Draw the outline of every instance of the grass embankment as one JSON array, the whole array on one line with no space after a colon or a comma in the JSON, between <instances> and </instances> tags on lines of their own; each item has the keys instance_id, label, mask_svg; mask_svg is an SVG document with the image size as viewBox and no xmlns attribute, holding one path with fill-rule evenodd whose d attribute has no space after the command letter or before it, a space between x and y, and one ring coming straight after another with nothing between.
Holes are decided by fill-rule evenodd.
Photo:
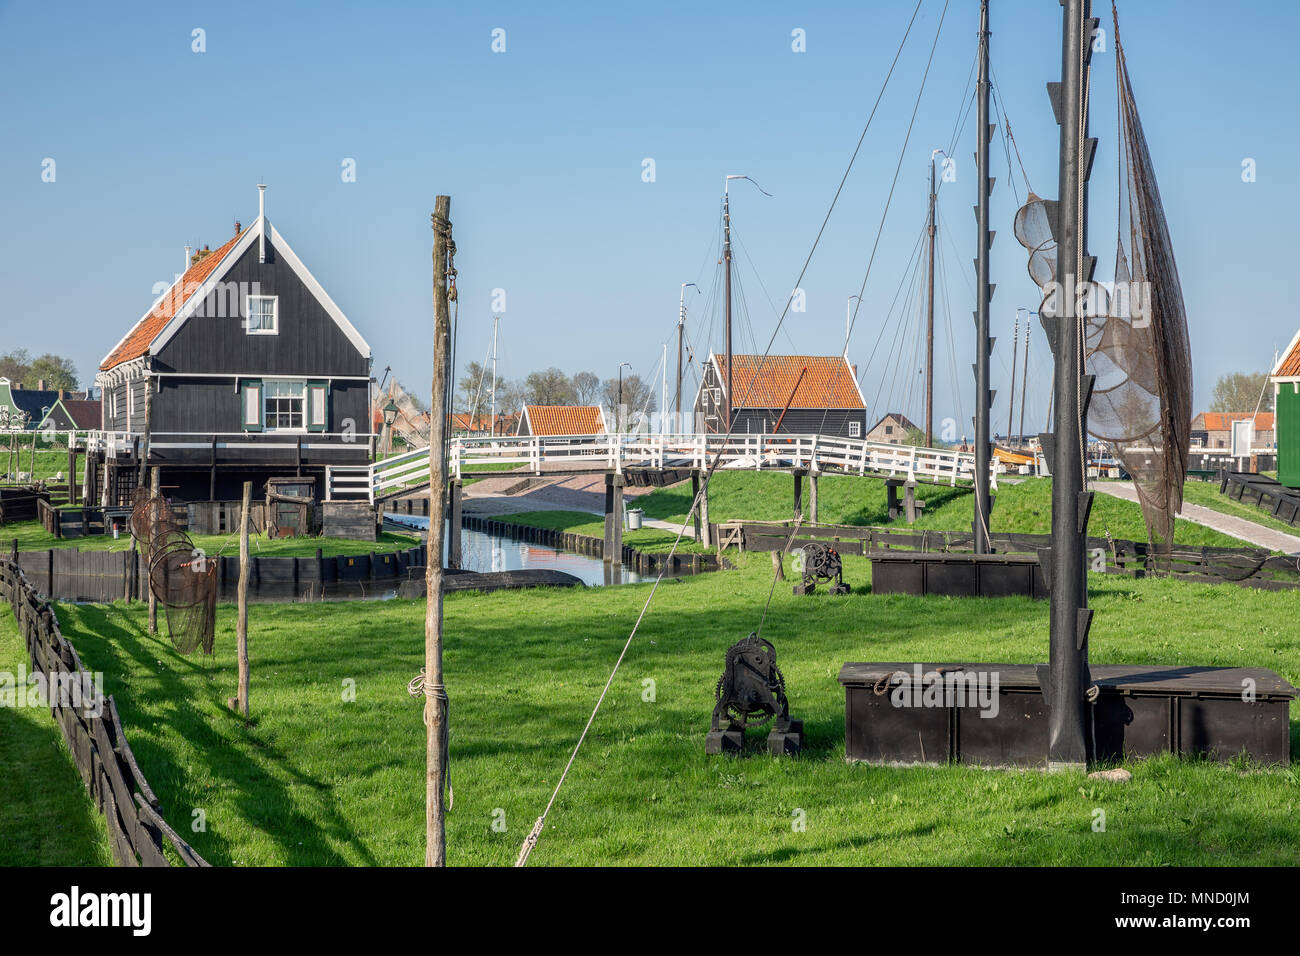
<instances>
[{"instance_id":1,"label":"grass embankment","mask_svg":"<svg viewBox=\"0 0 1300 956\"><path fill-rule=\"evenodd\" d=\"M66 481L68 470L68 454L66 446L62 447L46 445L38 442L35 460L34 480L51 480L56 475L61 475L60 481ZM8 441L0 442L0 474L9 473L11 464L15 478L18 472L26 475L32 471L31 433L24 433L17 436L17 448L11 453ZM78 457L78 469L84 467L84 453ZM79 472L78 480L82 479Z\"/></svg>"},{"instance_id":2,"label":"grass embankment","mask_svg":"<svg viewBox=\"0 0 1300 956\"><path fill-rule=\"evenodd\" d=\"M1134 762L1132 783L1107 786L1076 773L992 772L967 767L881 768L844 762L844 693L834 678L844 661L944 660L1034 663L1047 654L1046 602L874 596L865 592L867 561L845 557L851 596L793 598L788 584L777 587L763 634L776 644L795 716L804 719L808 746L798 759L705 757L704 740L724 650L756 626L772 579L767 555L741 555L738 570L702 575L660 588L531 858L536 864L1149 865L1300 864L1300 768L1243 772L1239 766L1166 758ZM115 696L136 756L174 824L206 810L207 830L187 836L213 864L418 864L423 857L425 728L405 685L423 663L423 602L329 604L259 605L251 608L251 724L225 709L236 683L232 608L218 609L217 655L211 662L180 657L163 637L146 635L139 606L60 606L63 629ZM448 595L445 605L454 807L447 819L450 864L509 865L544 805L647 594L647 586ZM1267 665L1300 682L1300 594L1097 576L1090 579L1094 663ZM1093 832L1094 809L1106 810L1106 832ZM1294 704L1291 752L1300 750Z\"/></svg>"},{"instance_id":3,"label":"grass embankment","mask_svg":"<svg viewBox=\"0 0 1300 956\"><path fill-rule=\"evenodd\" d=\"M819 521L830 524L892 526L902 529L970 531L973 509L972 492L966 488L918 484L917 497L927 503L924 513L913 525L889 520L885 485L882 479L828 475L819 479ZM793 518L793 484L789 474L717 471L710 482L710 519L716 522L739 519L779 522ZM997 490L989 528L994 532L1050 534L1051 508L1051 479L1030 477L1014 484L1003 481ZM1101 494L1095 497L1089 527L1092 534L1102 536L1108 529L1113 538L1146 541L1147 534L1139 505ZM691 504L690 484L686 482L643 495L636 502L651 517L673 521L683 520ZM1177 521L1174 536L1179 544L1248 547L1248 543L1188 521ZM805 515L810 505L808 483L803 483Z\"/></svg>"},{"instance_id":4,"label":"grass embankment","mask_svg":"<svg viewBox=\"0 0 1300 956\"><path fill-rule=\"evenodd\" d=\"M492 516L506 522L535 527L555 529L603 539L604 531L603 517L586 512L558 511L537 511ZM666 553L671 549L676 537L676 532L663 529L644 527L638 530L625 530L623 534L624 544L646 553ZM691 539L692 530L689 526L677 549L678 553L707 552L713 550L698 544Z\"/></svg>"},{"instance_id":5,"label":"grass embankment","mask_svg":"<svg viewBox=\"0 0 1300 956\"><path fill-rule=\"evenodd\" d=\"M1184 503L1199 505L1227 515L1239 517L1264 527L1300 537L1300 528L1274 518L1266 511L1249 502L1240 502L1219 492L1218 482L1187 481L1184 485Z\"/></svg>"},{"instance_id":6,"label":"grass embankment","mask_svg":"<svg viewBox=\"0 0 1300 956\"><path fill-rule=\"evenodd\" d=\"M324 557L398 551L417 546L420 542L419 536L393 532L382 532L375 541L323 537L269 538L262 534L250 535L250 554L257 556L314 556L317 548L321 549ZM20 551L46 550L52 548L76 548L82 551L128 551L132 545L129 531L115 540L110 534L75 538L56 538L47 532L38 520L27 520L0 525L0 545L7 554L13 540L17 538ZM238 553L239 543L238 533L222 535L191 535L194 546L210 556Z\"/></svg>"},{"instance_id":7,"label":"grass embankment","mask_svg":"<svg viewBox=\"0 0 1300 956\"><path fill-rule=\"evenodd\" d=\"M0 866L108 866L113 864L106 828L84 786L48 707L8 706L0 706L0 833ZM0 672L5 673L6 694L27 694L27 686L13 687L19 670L30 674L30 663L12 611L6 602L0 608Z\"/></svg>"}]
</instances>

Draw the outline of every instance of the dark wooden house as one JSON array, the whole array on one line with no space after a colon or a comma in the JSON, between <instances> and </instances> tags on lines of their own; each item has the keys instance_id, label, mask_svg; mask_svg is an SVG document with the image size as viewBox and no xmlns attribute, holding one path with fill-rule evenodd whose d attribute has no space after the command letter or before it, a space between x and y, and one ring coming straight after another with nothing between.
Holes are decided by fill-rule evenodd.
<instances>
[{"instance_id":1,"label":"dark wooden house","mask_svg":"<svg viewBox=\"0 0 1300 956\"><path fill-rule=\"evenodd\" d=\"M852 367L844 356L756 355L732 354L732 414L735 433L764 433L819 434L862 439L865 433L865 404ZM727 376L726 357L710 353L693 408L695 420L708 432L724 433L729 429L725 420Z\"/></svg>"},{"instance_id":2,"label":"dark wooden house","mask_svg":"<svg viewBox=\"0 0 1300 956\"><path fill-rule=\"evenodd\" d=\"M102 390L102 428L118 451L105 461L104 498L121 499L141 464L160 467L162 491L177 501L238 500L244 480L252 480L259 495L270 476L312 476L319 498L330 494L330 470L363 467L369 462L373 435L370 425L371 353L369 346L263 213L253 224L214 250L203 249L190 258L188 268L103 359L95 381Z\"/></svg>"}]
</instances>

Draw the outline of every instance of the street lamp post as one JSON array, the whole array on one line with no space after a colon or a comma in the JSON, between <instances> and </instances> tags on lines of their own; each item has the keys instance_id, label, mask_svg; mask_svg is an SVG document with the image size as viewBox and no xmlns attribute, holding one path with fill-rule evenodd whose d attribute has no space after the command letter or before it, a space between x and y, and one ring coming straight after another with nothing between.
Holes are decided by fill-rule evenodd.
<instances>
[{"instance_id":1,"label":"street lamp post","mask_svg":"<svg viewBox=\"0 0 1300 956\"><path fill-rule=\"evenodd\" d=\"M393 427L396 417L400 410L390 398L388 402L382 409L383 417L387 433L387 443L388 455L391 456L393 449Z\"/></svg>"},{"instance_id":2,"label":"street lamp post","mask_svg":"<svg viewBox=\"0 0 1300 956\"><path fill-rule=\"evenodd\" d=\"M625 428L625 417L622 413L623 407L623 368L632 369L630 363L624 362L619 365L618 373L619 377L618 382L618 399L616 413L616 421L619 426L617 430L621 433Z\"/></svg>"}]
</instances>

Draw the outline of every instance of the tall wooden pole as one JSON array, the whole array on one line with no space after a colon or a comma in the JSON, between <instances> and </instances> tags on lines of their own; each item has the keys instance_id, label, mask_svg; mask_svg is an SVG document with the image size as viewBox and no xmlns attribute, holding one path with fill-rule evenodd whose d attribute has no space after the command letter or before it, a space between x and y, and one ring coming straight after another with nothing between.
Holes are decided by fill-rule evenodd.
<instances>
[{"instance_id":1,"label":"tall wooden pole","mask_svg":"<svg viewBox=\"0 0 1300 956\"><path fill-rule=\"evenodd\" d=\"M725 400L724 404L725 416L721 431L725 434L731 431L733 399L732 392L733 364L732 341L732 293L731 270L732 257L729 206L729 193L724 193L724 260L725 282L725 345L726 357Z\"/></svg>"},{"instance_id":2,"label":"tall wooden pole","mask_svg":"<svg viewBox=\"0 0 1300 956\"><path fill-rule=\"evenodd\" d=\"M146 584L148 596L148 633L157 634L157 597L152 586L152 569L154 529L162 518L163 506L160 500L160 467L154 466L151 471L150 486L151 491L150 500L150 541L145 543L146 549Z\"/></svg>"},{"instance_id":3,"label":"tall wooden pole","mask_svg":"<svg viewBox=\"0 0 1300 956\"><path fill-rule=\"evenodd\" d=\"M1030 336L1031 327L1027 317L1027 323L1025 331L1024 364L1021 385L1021 407L1019 421L1019 433L1020 443L1024 445L1024 423L1029 354Z\"/></svg>"},{"instance_id":4,"label":"tall wooden pole","mask_svg":"<svg viewBox=\"0 0 1300 956\"><path fill-rule=\"evenodd\" d=\"M1016 377L1017 370L1016 363L1019 335L1018 314L1017 312L1013 333L1013 353L1011 363L1012 378L1009 393L1008 424L1006 435L1008 445L1010 447L1014 412Z\"/></svg>"},{"instance_id":5,"label":"tall wooden pole","mask_svg":"<svg viewBox=\"0 0 1300 956\"><path fill-rule=\"evenodd\" d=\"M927 447L933 447L933 394L934 360L934 294L935 238L936 234L935 217L936 198L934 154L932 152L931 162L928 227L929 247L927 318L926 374L925 397L926 410L925 427L925 443Z\"/></svg>"},{"instance_id":6,"label":"tall wooden pole","mask_svg":"<svg viewBox=\"0 0 1300 956\"><path fill-rule=\"evenodd\" d=\"M1052 467L1052 546L1050 550L1050 628L1048 769L1055 770L1085 767L1089 755L1088 710L1084 692L1090 680L1087 641L1092 612L1087 607L1085 549L1091 494L1085 490L1083 448L1091 383L1083 377L1082 320L1077 313L1076 284L1091 280L1094 262L1087 254L1087 170L1096 141L1087 138L1085 66L1092 50L1091 35L1097 21L1090 19L1090 0L1065 0L1063 16L1062 81L1054 90L1060 129L1059 152L1059 200L1055 233L1057 244L1055 307L1051 322L1055 355L1054 461Z\"/></svg>"},{"instance_id":7,"label":"tall wooden pole","mask_svg":"<svg viewBox=\"0 0 1300 956\"><path fill-rule=\"evenodd\" d=\"M447 362L450 346L450 313L448 291L449 258L454 247L451 243L450 197L442 195L436 197L433 218L434 240L433 262L434 346L431 395L430 478L431 509L427 547L424 687L426 726L426 866L445 866L445 829L444 822L447 700L443 680L442 647L442 611L443 553L447 496L447 478L444 454L447 426L446 389L449 373Z\"/></svg>"},{"instance_id":8,"label":"tall wooden pole","mask_svg":"<svg viewBox=\"0 0 1300 956\"><path fill-rule=\"evenodd\" d=\"M992 291L989 279L990 213L989 143L992 133L989 123L990 80L989 75L989 21L988 0L982 0L979 42L977 101L977 172L978 202L976 208L978 223L977 254L976 364L975 368L976 390L974 503L973 533L975 554L984 554L990 551L990 408L992 399L989 376L989 355L991 350L989 309Z\"/></svg>"},{"instance_id":9,"label":"tall wooden pole","mask_svg":"<svg viewBox=\"0 0 1300 956\"><path fill-rule=\"evenodd\" d=\"M248 606L247 597L249 578L249 530L252 481L244 481L242 492L239 555L239 574L237 590L237 647L238 685L237 704L239 712L245 717L249 716L249 661L247 640L248 618Z\"/></svg>"}]
</instances>

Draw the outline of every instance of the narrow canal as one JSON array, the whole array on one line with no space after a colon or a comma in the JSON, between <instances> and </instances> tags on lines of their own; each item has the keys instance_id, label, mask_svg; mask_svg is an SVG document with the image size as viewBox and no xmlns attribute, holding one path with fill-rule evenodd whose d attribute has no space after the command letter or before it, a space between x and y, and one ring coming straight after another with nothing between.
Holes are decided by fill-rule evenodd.
<instances>
[{"instance_id":1,"label":"narrow canal","mask_svg":"<svg viewBox=\"0 0 1300 956\"><path fill-rule=\"evenodd\" d=\"M462 568L469 571L488 572L528 569L548 569L561 571L577 576L587 585L594 586L640 582L645 577L622 563L606 564L600 559L544 545L465 528L462 532ZM429 520L426 516L386 514L385 521L401 527L427 531ZM446 545L444 541L444 562L446 557Z\"/></svg>"}]
</instances>

